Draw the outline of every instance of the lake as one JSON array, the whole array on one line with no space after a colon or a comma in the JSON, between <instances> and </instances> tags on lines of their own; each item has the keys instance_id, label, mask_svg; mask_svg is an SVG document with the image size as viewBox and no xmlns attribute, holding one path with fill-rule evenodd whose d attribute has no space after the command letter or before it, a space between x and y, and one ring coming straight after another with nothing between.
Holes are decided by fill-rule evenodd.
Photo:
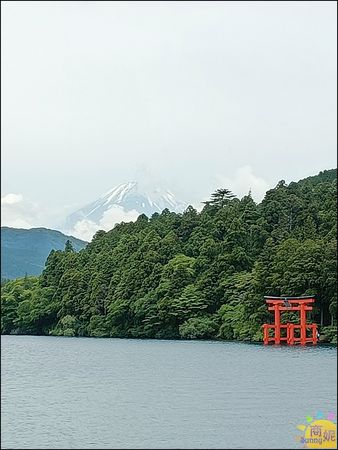
<instances>
[{"instance_id":1,"label":"lake","mask_svg":"<svg viewBox=\"0 0 338 450\"><path fill-rule=\"evenodd\" d=\"M306 347L277 347L231 342L109 339L21 336L1 336L2 409L1 448L59 449L168 448L190 449L195 448L302 448L295 439L300 433L295 426L305 423L306 416L315 414L319 410L326 414L331 411L336 412L336 373L337 352L335 347L328 346Z\"/></svg>"}]
</instances>

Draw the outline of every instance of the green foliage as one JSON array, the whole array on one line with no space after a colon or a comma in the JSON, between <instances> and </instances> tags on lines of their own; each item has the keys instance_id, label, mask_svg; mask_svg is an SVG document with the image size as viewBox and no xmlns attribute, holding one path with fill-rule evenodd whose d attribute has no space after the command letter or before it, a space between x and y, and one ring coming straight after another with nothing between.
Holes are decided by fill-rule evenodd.
<instances>
[{"instance_id":1,"label":"green foliage","mask_svg":"<svg viewBox=\"0 0 338 450\"><path fill-rule=\"evenodd\" d=\"M328 327L323 327L321 331L320 341L332 343L333 344L337 344L337 326L326 326Z\"/></svg>"},{"instance_id":2,"label":"green foliage","mask_svg":"<svg viewBox=\"0 0 338 450\"><path fill-rule=\"evenodd\" d=\"M69 252L68 253L74 252L74 249L72 244L70 240L67 240L65 244L65 252Z\"/></svg>"},{"instance_id":3,"label":"green foliage","mask_svg":"<svg viewBox=\"0 0 338 450\"><path fill-rule=\"evenodd\" d=\"M60 319L55 329L51 330L50 334L58 336L62 336L73 337L76 335L77 324L77 320L74 316L68 315L67 315Z\"/></svg>"},{"instance_id":4,"label":"green foliage","mask_svg":"<svg viewBox=\"0 0 338 450\"><path fill-rule=\"evenodd\" d=\"M209 201L203 202L204 204L218 208L223 208L229 201L235 197L235 196L230 190L226 189L217 189L211 196L211 200Z\"/></svg>"},{"instance_id":5,"label":"green foliage","mask_svg":"<svg viewBox=\"0 0 338 450\"><path fill-rule=\"evenodd\" d=\"M61 336L124 337L134 338L233 339L254 341L262 339L261 325L269 320L270 315L263 300L263 295L315 295L317 300L311 319L321 325L326 340L334 341L337 316L336 273L336 176L334 171L326 171L318 175L289 185L282 181L268 192L261 204L256 204L249 194L240 200L226 189L218 189L199 214L191 205L182 215L166 211L148 218L142 214L135 223L119 223L110 232L98 231L86 248L76 253L69 241L63 250L50 251L42 274L39 278L27 277L1 283L2 299L1 331L6 334L49 334ZM296 317L291 314L288 320L295 321Z\"/></svg>"},{"instance_id":6,"label":"green foliage","mask_svg":"<svg viewBox=\"0 0 338 450\"><path fill-rule=\"evenodd\" d=\"M186 339L210 339L215 338L217 332L218 326L214 318L208 317L196 317L189 319L179 326L179 331L181 338Z\"/></svg>"}]
</instances>

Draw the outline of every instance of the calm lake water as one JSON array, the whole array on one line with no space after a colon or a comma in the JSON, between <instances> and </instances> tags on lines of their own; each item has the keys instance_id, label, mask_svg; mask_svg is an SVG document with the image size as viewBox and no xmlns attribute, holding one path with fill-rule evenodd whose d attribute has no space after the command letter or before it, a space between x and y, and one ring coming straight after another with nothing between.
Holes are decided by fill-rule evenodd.
<instances>
[{"instance_id":1,"label":"calm lake water","mask_svg":"<svg viewBox=\"0 0 338 450\"><path fill-rule=\"evenodd\" d=\"M302 448L294 439L300 433L295 427L305 422L306 415L315 415L319 409L326 415L330 410L336 412L336 365L337 353L334 347L277 347L230 342L141 340L15 336L3 336L1 340L2 410L1 448L59 449L168 448L190 449L195 448Z\"/></svg>"}]
</instances>

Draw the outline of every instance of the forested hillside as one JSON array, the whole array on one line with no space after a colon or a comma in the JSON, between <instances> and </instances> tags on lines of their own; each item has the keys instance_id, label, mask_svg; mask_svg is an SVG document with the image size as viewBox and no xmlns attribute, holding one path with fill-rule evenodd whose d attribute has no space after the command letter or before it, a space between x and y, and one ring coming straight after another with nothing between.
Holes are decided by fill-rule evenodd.
<instances>
[{"instance_id":1,"label":"forested hillside","mask_svg":"<svg viewBox=\"0 0 338 450\"><path fill-rule=\"evenodd\" d=\"M85 247L87 242L83 241L72 236L65 235L59 231L43 228L22 229L7 227L1 227L1 279L12 279L25 276L25 274L30 275L40 275L43 271L46 259L52 249L57 250L63 249L67 240L70 240L75 250L79 250Z\"/></svg>"},{"instance_id":2,"label":"forested hillside","mask_svg":"<svg viewBox=\"0 0 338 450\"><path fill-rule=\"evenodd\" d=\"M51 251L45 269L39 278L28 277L9 282L2 286L2 333L47 334L73 336L156 338L180 338L261 340L261 324L269 320L263 295L315 295L317 300L311 319L320 324L322 333L333 339L337 305L336 280L336 170L330 170L289 185L282 181L267 193L263 201L257 205L249 195L237 200L226 188L216 191L200 213L190 206L183 214L172 213L166 210L149 218L142 214L135 223L121 223L108 232L98 231L90 245L76 254L69 242L64 251Z\"/></svg>"}]
</instances>

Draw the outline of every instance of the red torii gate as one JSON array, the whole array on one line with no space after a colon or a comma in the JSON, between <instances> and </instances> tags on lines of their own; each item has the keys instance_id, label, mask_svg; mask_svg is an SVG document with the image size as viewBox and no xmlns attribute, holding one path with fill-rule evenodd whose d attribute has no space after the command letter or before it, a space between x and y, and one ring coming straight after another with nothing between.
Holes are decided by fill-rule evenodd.
<instances>
[{"instance_id":1,"label":"red torii gate","mask_svg":"<svg viewBox=\"0 0 338 450\"><path fill-rule=\"evenodd\" d=\"M311 305L315 300L313 296L293 297L280 297L264 296L265 300L268 306L268 311L274 311L275 324L263 324L263 339L265 346L271 342L275 344L280 344L283 340L289 345L293 345L299 343L304 346L307 343L317 344L317 324L306 324L306 312L313 309ZM300 324L286 323L288 324L281 324L280 316L282 311L300 311ZM300 336L295 336L295 330L300 328ZM281 329L286 329L286 336L281 335ZM274 336L270 337L269 332L270 329L274 330ZM307 330L311 330L311 336L307 338Z\"/></svg>"}]
</instances>

